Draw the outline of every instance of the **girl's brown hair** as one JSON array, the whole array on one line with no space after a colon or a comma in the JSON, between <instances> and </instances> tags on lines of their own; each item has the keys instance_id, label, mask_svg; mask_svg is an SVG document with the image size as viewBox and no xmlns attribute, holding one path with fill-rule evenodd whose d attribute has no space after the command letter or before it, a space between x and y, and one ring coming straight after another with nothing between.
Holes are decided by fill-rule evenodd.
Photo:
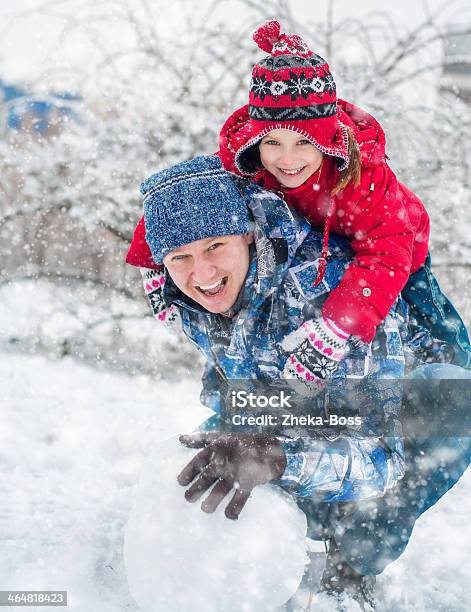
<instances>
[{"instance_id":1,"label":"girl's brown hair","mask_svg":"<svg viewBox=\"0 0 471 612\"><path fill-rule=\"evenodd\" d=\"M348 152L349 162L347 167L341 171L338 182L332 190L331 194L335 195L344 189L352 179L356 188L359 184L361 175L361 155L358 144L351 129L347 127L348 133Z\"/></svg>"}]
</instances>

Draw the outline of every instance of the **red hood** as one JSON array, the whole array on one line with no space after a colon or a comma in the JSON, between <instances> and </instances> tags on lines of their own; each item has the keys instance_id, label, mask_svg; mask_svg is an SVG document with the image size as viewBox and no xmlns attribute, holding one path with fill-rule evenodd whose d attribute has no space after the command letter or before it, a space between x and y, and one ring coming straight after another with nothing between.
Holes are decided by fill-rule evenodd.
<instances>
[{"instance_id":1,"label":"red hood","mask_svg":"<svg viewBox=\"0 0 471 612\"><path fill-rule=\"evenodd\" d=\"M380 124L373 116L363 109L346 101L338 99L338 110L339 120L346 125L352 128L361 152L362 166L376 166L385 162L387 158L385 149L386 145L386 139L384 131Z\"/></svg>"},{"instance_id":2,"label":"red hood","mask_svg":"<svg viewBox=\"0 0 471 612\"><path fill-rule=\"evenodd\" d=\"M362 160L362 166L375 166L387 160L385 150L386 140L384 132L378 121L371 115L364 110L344 100L338 99L338 119L344 124L352 128L360 148ZM230 171L240 174L234 162L237 151L247 143L254 135L248 127L250 119L248 113L248 105L245 105L234 112L226 121L221 130L219 140L219 155L225 168Z\"/></svg>"}]
</instances>

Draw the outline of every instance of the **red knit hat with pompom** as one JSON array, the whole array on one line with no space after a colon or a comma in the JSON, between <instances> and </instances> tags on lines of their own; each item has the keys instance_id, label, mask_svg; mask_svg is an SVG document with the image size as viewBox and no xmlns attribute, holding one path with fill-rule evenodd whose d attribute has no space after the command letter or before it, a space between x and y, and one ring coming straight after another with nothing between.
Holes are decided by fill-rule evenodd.
<instances>
[{"instance_id":1,"label":"red knit hat with pompom","mask_svg":"<svg viewBox=\"0 0 471 612\"><path fill-rule=\"evenodd\" d=\"M272 20L267 22L255 31L253 38L260 48L270 54L254 66L250 85L248 109L250 120L247 126L246 143L236 153L235 162L240 172L245 175L252 175L257 172L259 163L257 144L269 132L276 129L288 129L300 133L325 154L338 158L338 166L341 171L348 166L348 132L346 126L339 122L337 115L336 86L328 65L324 59L312 52L299 35L282 33L279 21Z\"/></svg>"}]
</instances>

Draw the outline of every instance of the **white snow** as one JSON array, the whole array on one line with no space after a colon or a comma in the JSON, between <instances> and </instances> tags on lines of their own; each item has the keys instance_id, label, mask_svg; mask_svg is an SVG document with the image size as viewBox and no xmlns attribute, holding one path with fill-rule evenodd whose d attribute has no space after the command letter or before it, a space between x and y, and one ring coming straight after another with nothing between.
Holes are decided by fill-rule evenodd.
<instances>
[{"instance_id":1,"label":"white snow","mask_svg":"<svg viewBox=\"0 0 471 612\"><path fill-rule=\"evenodd\" d=\"M224 508L231 496L227 496L212 515L201 512L200 503L190 504L183 497L184 488L177 483L177 475L195 454L195 450L183 448L176 437L158 445L145 466L125 535L124 555L130 590L143 612L230 612L237 610L248 612L268 611L285 603L296 591L301 580L308 557L305 552L306 518L290 496L272 485L258 486L237 521L228 520L224 514Z\"/></svg>"},{"instance_id":2,"label":"white snow","mask_svg":"<svg viewBox=\"0 0 471 612\"><path fill-rule=\"evenodd\" d=\"M0 354L1 405L0 420L0 589L68 589L69 610L110 612L136 610L128 591L122 557L123 528L127 520L134 490L148 449L157 441L184 431L189 432L210 412L199 406L199 384L191 379L180 385L161 382L156 386L151 379L110 374L77 364L68 359L52 363L41 357L24 357Z\"/></svg>"},{"instance_id":3,"label":"white snow","mask_svg":"<svg viewBox=\"0 0 471 612\"><path fill-rule=\"evenodd\" d=\"M172 435L192 431L209 413L199 405L199 382L190 378L181 385L96 370L76 363L69 358L54 362L40 357L0 354L1 405L0 418L0 589L67 589L69 597L68 609L81 612L136 612L138 608L129 591L123 557L123 538L142 468L152 447ZM466 612L471 598L471 570L469 562L471 473L469 469L456 487L418 521L406 553L378 578L378 591L384 612L435 611ZM313 601L313 610L327 610L331 606ZM162 507L156 513L158 520L164 520L165 511ZM199 510L198 504L188 505L188 510ZM51 612L58 608L40 608Z\"/></svg>"}]
</instances>

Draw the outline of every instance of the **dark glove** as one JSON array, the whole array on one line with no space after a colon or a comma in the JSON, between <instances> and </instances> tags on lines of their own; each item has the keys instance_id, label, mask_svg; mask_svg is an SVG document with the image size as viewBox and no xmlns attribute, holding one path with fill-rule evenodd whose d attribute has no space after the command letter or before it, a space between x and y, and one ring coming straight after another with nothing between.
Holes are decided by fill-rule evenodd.
<instances>
[{"instance_id":1,"label":"dark glove","mask_svg":"<svg viewBox=\"0 0 471 612\"><path fill-rule=\"evenodd\" d=\"M225 510L225 517L236 520L255 486L266 483L270 480L280 478L286 468L286 457L280 441L272 436L250 434L212 433L200 433L180 436L180 442L190 448L204 448L187 465L177 478L180 485L185 486L197 478L185 493L185 498L191 502L196 501L216 482L211 492L201 505L202 510L208 513L213 513L221 501L233 488L237 489Z\"/></svg>"}]
</instances>

